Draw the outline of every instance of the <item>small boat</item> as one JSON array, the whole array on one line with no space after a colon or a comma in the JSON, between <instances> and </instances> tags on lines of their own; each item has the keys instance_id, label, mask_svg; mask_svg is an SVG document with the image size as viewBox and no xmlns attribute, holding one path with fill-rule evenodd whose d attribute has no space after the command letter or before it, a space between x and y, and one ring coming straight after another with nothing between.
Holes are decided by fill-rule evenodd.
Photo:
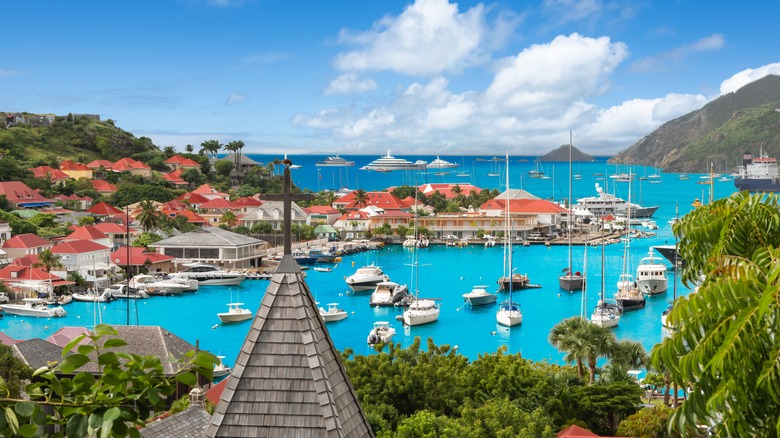
<instances>
[{"instance_id":1,"label":"small boat","mask_svg":"<svg viewBox=\"0 0 780 438\"><path fill-rule=\"evenodd\" d=\"M666 292L668 288L668 278L666 265L662 262L662 258L654 255L652 247L650 247L647 257L641 259L637 269L636 280L637 286L642 293L646 295L651 295L660 294Z\"/></svg>"},{"instance_id":2,"label":"small boat","mask_svg":"<svg viewBox=\"0 0 780 438\"><path fill-rule=\"evenodd\" d=\"M169 279L158 278L154 276L146 274L135 275L130 281L129 284L131 290L141 290L150 295L164 295L181 293L187 291L193 290L193 286L196 291L198 287L197 280L178 277ZM116 286L122 287L125 285L115 285Z\"/></svg>"},{"instance_id":3,"label":"small boat","mask_svg":"<svg viewBox=\"0 0 780 438\"><path fill-rule=\"evenodd\" d=\"M380 267L372 265L368 265L360 268L353 274L347 277L345 281L352 291L366 291L374 289L378 283L390 280L389 276L385 275Z\"/></svg>"},{"instance_id":4,"label":"small boat","mask_svg":"<svg viewBox=\"0 0 780 438\"><path fill-rule=\"evenodd\" d=\"M338 303L328 303L327 306L328 306L327 310L321 307L319 308L320 314L325 322L333 322L342 320L348 317L347 312L342 309L338 309Z\"/></svg>"},{"instance_id":5,"label":"small boat","mask_svg":"<svg viewBox=\"0 0 780 438\"><path fill-rule=\"evenodd\" d=\"M252 311L241 307L244 303L237 302L235 303L228 303L229 308L228 312L217 313L217 315L220 319L222 323L231 323L244 321L253 317Z\"/></svg>"},{"instance_id":6,"label":"small boat","mask_svg":"<svg viewBox=\"0 0 780 438\"><path fill-rule=\"evenodd\" d=\"M370 345L375 345L380 343L386 343L391 341L395 333L395 329L390 326L389 322L381 321L376 321L374 325L367 338L367 343Z\"/></svg>"},{"instance_id":7,"label":"small boat","mask_svg":"<svg viewBox=\"0 0 780 438\"><path fill-rule=\"evenodd\" d=\"M245 278L245 274L227 271L213 265L202 263L193 263L184 265L189 267L189 269L171 275L172 278L178 278L193 279L197 280L200 286L211 285L239 285Z\"/></svg>"},{"instance_id":8,"label":"small boat","mask_svg":"<svg viewBox=\"0 0 780 438\"><path fill-rule=\"evenodd\" d=\"M472 287L471 291L462 295L465 301L469 303L472 306L477 306L491 304L497 301L497 295L491 293L487 291L487 286L483 285L477 285Z\"/></svg>"},{"instance_id":9,"label":"small boat","mask_svg":"<svg viewBox=\"0 0 780 438\"><path fill-rule=\"evenodd\" d=\"M137 289L129 288L129 293L124 284L115 284L105 289L105 292L110 293L113 298L142 299L149 298L149 295L145 291L141 289Z\"/></svg>"},{"instance_id":10,"label":"small boat","mask_svg":"<svg viewBox=\"0 0 780 438\"><path fill-rule=\"evenodd\" d=\"M22 304L2 304L0 307L6 313L21 316L46 317L63 317L67 315L65 309L59 306L55 307L48 307L45 299L39 298L24 298Z\"/></svg>"},{"instance_id":11,"label":"small boat","mask_svg":"<svg viewBox=\"0 0 780 438\"><path fill-rule=\"evenodd\" d=\"M522 323L522 313L518 304L514 303L512 300L515 287L515 276L520 279L523 286L528 285L528 277L513 273L512 226L511 228L509 202L505 202L505 234L508 238L504 247L504 258L506 278L505 284L501 284L504 278L499 278L498 283L508 291L508 299L500 304L499 308L496 314L496 322L501 325L511 327L518 325ZM509 157L507 152L506 159L506 186L508 191L509 185Z\"/></svg>"},{"instance_id":12,"label":"small boat","mask_svg":"<svg viewBox=\"0 0 780 438\"><path fill-rule=\"evenodd\" d=\"M322 272L332 272L332 268L330 267L313 267L314 272L315 271Z\"/></svg>"},{"instance_id":13,"label":"small boat","mask_svg":"<svg viewBox=\"0 0 780 438\"><path fill-rule=\"evenodd\" d=\"M111 302L115 298L109 288L105 288L102 293L89 289L88 289L86 293L72 293L72 299L83 302Z\"/></svg>"},{"instance_id":14,"label":"small boat","mask_svg":"<svg viewBox=\"0 0 780 438\"><path fill-rule=\"evenodd\" d=\"M226 356L216 356L220 361L214 368L212 374L212 378L217 378L225 376L229 374L232 370L231 368L225 365L222 361Z\"/></svg>"},{"instance_id":15,"label":"small boat","mask_svg":"<svg viewBox=\"0 0 780 438\"><path fill-rule=\"evenodd\" d=\"M408 297L408 291L407 286L391 281L379 282L370 298L370 306L389 306L402 305L404 298Z\"/></svg>"}]
</instances>

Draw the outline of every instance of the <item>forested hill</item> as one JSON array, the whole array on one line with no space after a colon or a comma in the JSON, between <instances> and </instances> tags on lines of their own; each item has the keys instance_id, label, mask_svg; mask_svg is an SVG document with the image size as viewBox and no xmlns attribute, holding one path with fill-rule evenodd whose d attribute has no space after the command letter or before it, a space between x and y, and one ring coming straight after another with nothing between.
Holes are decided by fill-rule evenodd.
<instances>
[{"instance_id":1,"label":"forested hill","mask_svg":"<svg viewBox=\"0 0 780 438\"><path fill-rule=\"evenodd\" d=\"M718 172L732 172L744 152L758 153L761 147L771 156L780 158L780 76L769 75L710 102L702 108L666 123L627 149L621 152L611 159L611 163L634 163L658 167L670 172L707 172L711 161Z\"/></svg>"},{"instance_id":2,"label":"forested hill","mask_svg":"<svg viewBox=\"0 0 780 438\"><path fill-rule=\"evenodd\" d=\"M570 153L568 143L548 153L540 158L540 161L545 162L568 162ZM571 157L573 162L592 162L596 160L593 157L583 152L572 146L571 151Z\"/></svg>"},{"instance_id":3,"label":"forested hill","mask_svg":"<svg viewBox=\"0 0 780 438\"><path fill-rule=\"evenodd\" d=\"M26 113L0 113L0 148L22 162L57 164L62 160L67 159L83 163L88 163L96 159L103 159L114 161L127 157L147 161L152 157L162 155L160 149L152 143L151 139L144 137L137 138L130 133L115 126L112 120L100 121L95 117L70 115L53 117L53 121L41 121L45 117Z\"/></svg>"}]
</instances>

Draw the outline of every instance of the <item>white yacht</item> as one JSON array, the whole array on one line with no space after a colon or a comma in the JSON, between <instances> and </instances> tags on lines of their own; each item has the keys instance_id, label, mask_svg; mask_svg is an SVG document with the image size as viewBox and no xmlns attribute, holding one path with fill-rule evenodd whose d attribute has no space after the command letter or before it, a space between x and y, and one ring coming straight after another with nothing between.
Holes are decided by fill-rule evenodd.
<instances>
[{"instance_id":1,"label":"white yacht","mask_svg":"<svg viewBox=\"0 0 780 438\"><path fill-rule=\"evenodd\" d=\"M483 285L477 285L472 287L471 291L462 295L465 301L467 302L472 306L477 306L491 304L497 301L497 295L491 293L487 291L487 286Z\"/></svg>"},{"instance_id":2,"label":"white yacht","mask_svg":"<svg viewBox=\"0 0 780 438\"><path fill-rule=\"evenodd\" d=\"M668 274L666 265L662 262L662 258L654 255L652 247L651 246L647 257L642 258L637 269L636 279L637 287L643 294L648 295L660 294L666 292L668 288Z\"/></svg>"},{"instance_id":3,"label":"white yacht","mask_svg":"<svg viewBox=\"0 0 780 438\"><path fill-rule=\"evenodd\" d=\"M573 211L581 211L586 210L595 217L602 217L609 214L619 216L628 216L629 209L631 218L651 218L659 206L644 207L634 203L630 203L610 193L606 193L599 183L595 183L597 196L588 197L577 199L577 203L573 205Z\"/></svg>"},{"instance_id":4,"label":"white yacht","mask_svg":"<svg viewBox=\"0 0 780 438\"><path fill-rule=\"evenodd\" d=\"M217 356L220 361L219 364L215 365L212 375L213 378L217 378L225 376L229 374L232 370L231 368L225 365L222 360L226 357L224 356Z\"/></svg>"},{"instance_id":5,"label":"white yacht","mask_svg":"<svg viewBox=\"0 0 780 438\"><path fill-rule=\"evenodd\" d=\"M347 277L346 282L347 284L354 292L372 290L381 282L385 282L390 280L389 276L385 275L380 267L373 265L369 265L360 268L353 274Z\"/></svg>"},{"instance_id":6,"label":"white yacht","mask_svg":"<svg viewBox=\"0 0 780 438\"><path fill-rule=\"evenodd\" d=\"M314 166L323 167L349 167L354 166L355 162L350 160L347 160L337 155L333 156L328 156L325 160L316 162Z\"/></svg>"},{"instance_id":7,"label":"white yacht","mask_svg":"<svg viewBox=\"0 0 780 438\"><path fill-rule=\"evenodd\" d=\"M392 340L395 333L395 329L387 322L383 321L376 321L374 325L367 338L367 343L372 346L381 342L386 343Z\"/></svg>"},{"instance_id":8,"label":"white yacht","mask_svg":"<svg viewBox=\"0 0 780 438\"><path fill-rule=\"evenodd\" d=\"M427 162L423 160L419 160L414 163L405 159L392 156L389 149L387 155L379 158L362 167L361 170L370 170L382 172L388 172L396 170L421 170L427 168Z\"/></svg>"},{"instance_id":9,"label":"white yacht","mask_svg":"<svg viewBox=\"0 0 780 438\"><path fill-rule=\"evenodd\" d=\"M171 275L172 278L178 278L193 279L197 280L200 286L213 285L239 285L245 279L245 275L241 273L227 271L213 265L202 263L194 263L192 264L185 264L189 269Z\"/></svg>"},{"instance_id":10,"label":"white yacht","mask_svg":"<svg viewBox=\"0 0 780 438\"><path fill-rule=\"evenodd\" d=\"M411 302L403 314L403 322L408 326L416 326L434 322L439 318L440 310L436 300L415 297Z\"/></svg>"},{"instance_id":11,"label":"white yacht","mask_svg":"<svg viewBox=\"0 0 780 438\"><path fill-rule=\"evenodd\" d=\"M339 321L344 319L348 316L346 311L342 309L338 308L338 303L328 303L327 306L328 306L327 310L321 307L319 308L320 314L325 322L332 322Z\"/></svg>"},{"instance_id":12,"label":"white yacht","mask_svg":"<svg viewBox=\"0 0 780 438\"><path fill-rule=\"evenodd\" d=\"M621 314L620 307L615 303L610 303L600 300L593 312L590 318L591 323L605 327L612 328L616 327L619 323Z\"/></svg>"},{"instance_id":13,"label":"white yacht","mask_svg":"<svg viewBox=\"0 0 780 438\"><path fill-rule=\"evenodd\" d=\"M522 323L522 313L518 304L511 301L506 301L501 303L500 307L496 315L497 323L504 326L510 327L518 325Z\"/></svg>"},{"instance_id":14,"label":"white yacht","mask_svg":"<svg viewBox=\"0 0 780 438\"><path fill-rule=\"evenodd\" d=\"M85 293L71 293L73 300L84 302L110 302L115 298L112 294L110 289L106 288L102 293L97 291L89 290Z\"/></svg>"},{"instance_id":15,"label":"white yacht","mask_svg":"<svg viewBox=\"0 0 780 438\"><path fill-rule=\"evenodd\" d=\"M245 303L228 303L229 309L227 312L222 312L217 314L222 323L231 323L244 321L253 317L252 311L241 307Z\"/></svg>"},{"instance_id":16,"label":"white yacht","mask_svg":"<svg viewBox=\"0 0 780 438\"><path fill-rule=\"evenodd\" d=\"M460 164L450 162L442 159L438 156L433 160L427 164L427 168L432 169L444 169L457 168Z\"/></svg>"},{"instance_id":17,"label":"white yacht","mask_svg":"<svg viewBox=\"0 0 780 438\"><path fill-rule=\"evenodd\" d=\"M162 295L175 294L184 292L197 290L199 281L195 279L181 277L166 279L157 277L147 274L140 274L133 277L129 282L130 288L140 290L152 295Z\"/></svg>"},{"instance_id":18,"label":"white yacht","mask_svg":"<svg viewBox=\"0 0 780 438\"><path fill-rule=\"evenodd\" d=\"M24 298L22 304L4 304L0 305L4 312L9 314L22 316L45 317L63 317L67 315L65 309L59 306L55 307L48 307L45 299L41 298Z\"/></svg>"},{"instance_id":19,"label":"white yacht","mask_svg":"<svg viewBox=\"0 0 780 438\"><path fill-rule=\"evenodd\" d=\"M408 296L408 290L406 285L401 284L391 281L385 281L377 284L375 289L371 296L369 304L373 307L376 306L393 306L398 303L402 303L403 299Z\"/></svg>"}]
</instances>

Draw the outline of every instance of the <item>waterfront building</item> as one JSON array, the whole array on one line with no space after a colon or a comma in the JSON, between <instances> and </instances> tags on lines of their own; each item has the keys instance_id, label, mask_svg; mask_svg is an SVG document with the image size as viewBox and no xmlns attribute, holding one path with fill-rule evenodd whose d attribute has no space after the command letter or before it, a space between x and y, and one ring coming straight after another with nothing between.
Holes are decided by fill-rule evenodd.
<instances>
[{"instance_id":1,"label":"waterfront building","mask_svg":"<svg viewBox=\"0 0 780 438\"><path fill-rule=\"evenodd\" d=\"M25 256L26 255L37 255L54 245L51 242L38 236L38 235L30 233L20 234L6 239L2 245L2 249L8 258L13 259Z\"/></svg>"},{"instance_id":2,"label":"waterfront building","mask_svg":"<svg viewBox=\"0 0 780 438\"><path fill-rule=\"evenodd\" d=\"M366 192L365 201L358 204L355 191L354 191L333 202L332 207L339 209L352 210L357 210L365 207L374 206L378 207L386 211L395 210L411 212L411 207L403 201L389 192Z\"/></svg>"},{"instance_id":3,"label":"waterfront building","mask_svg":"<svg viewBox=\"0 0 780 438\"><path fill-rule=\"evenodd\" d=\"M12 289L20 291L36 293L40 292L45 294L50 289L49 285L57 286L74 284L72 282L64 280L61 276L54 272L50 273L39 267L32 267L38 263L37 255L29 255L17 259L12 263L0 269L0 281Z\"/></svg>"},{"instance_id":4,"label":"waterfront building","mask_svg":"<svg viewBox=\"0 0 780 438\"><path fill-rule=\"evenodd\" d=\"M250 228L254 225L261 222L267 222L271 224L274 230L282 230L284 221L283 206L282 201L266 200L259 206L245 213L239 220L240 224ZM292 215L291 219L293 224L298 224L302 225L307 224L308 216L303 209L293 202L291 207Z\"/></svg>"},{"instance_id":5,"label":"waterfront building","mask_svg":"<svg viewBox=\"0 0 780 438\"><path fill-rule=\"evenodd\" d=\"M267 242L219 228L207 226L190 232L175 236L150 244L149 248L154 248L158 253L174 257L173 263L179 267L184 264L198 262L216 265L229 269L241 269L261 266L261 260L267 253Z\"/></svg>"},{"instance_id":6,"label":"waterfront building","mask_svg":"<svg viewBox=\"0 0 780 438\"><path fill-rule=\"evenodd\" d=\"M109 283L109 279L116 274L116 267L109 264L110 247L89 240L79 239L60 243L51 248L51 252L59 257L61 267L53 267L51 272L65 278L68 272L75 272L92 284L93 287L104 287Z\"/></svg>"}]
</instances>

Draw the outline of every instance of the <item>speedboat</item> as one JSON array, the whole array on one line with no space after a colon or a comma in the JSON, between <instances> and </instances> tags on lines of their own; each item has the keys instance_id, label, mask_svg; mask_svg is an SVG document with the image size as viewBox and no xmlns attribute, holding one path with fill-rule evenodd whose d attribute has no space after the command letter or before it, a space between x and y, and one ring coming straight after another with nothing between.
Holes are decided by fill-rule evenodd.
<instances>
[{"instance_id":1,"label":"speedboat","mask_svg":"<svg viewBox=\"0 0 780 438\"><path fill-rule=\"evenodd\" d=\"M213 265L202 263L186 264L189 269L171 275L172 278L177 278L194 279L198 281L199 286L214 285L239 285L245 278L245 274L225 270Z\"/></svg>"},{"instance_id":2,"label":"speedboat","mask_svg":"<svg viewBox=\"0 0 780 438\"><path fill-rule=\"evenodd\" d=\"M313 267L313 270L321 272L331 272L332 270L332 268L328 267Z\"/></svg>"},{"instance_id":3,"label":"speedboat","mask_svg":"<svg viewBox=\"0 0 780 438\"><path fill-rule=\"evenodd\" d=\"M367 338L367 343L372 346L381 342L386 343L391 341L395 333L395 329L390 326L389 322L381 321L376 321L374 325Z\"/></svg>"},{"instance_id":4,"label":"speedboat","mask_svg":"<svg viewBox=\"0 0 780 438\"><path fill-rule=\"evenodd\" d=\"M228 303L229 308L228 312L222 312L217 314L223 324L227 323L231 323L244 321L253 317L252 311L241 307L245 303Z\"/></svg>"},{"instance_id":5,"label":"speedboat","mask_svg":"<svg viewBox=\"0 0 780 438\"><path fill-rule=\"evenodd\" d=\"M504 326L510 327L518 325L522 323L522 312L521 312L518 304L510 301L502 302L496 316L497 323Z\"/></svg>"},{"instance_id":6,"label":"speedboat","mask_svg":"<svg viewBox=\"0 0 780 438\"><path fill-rule=\"evenodd\" d=\"M217 356L219 363L215 365L212 373L212 378L217 378L222 377L227 375L231 372L231 368L225 365L222 361L226 356Z\"/></svg>"},{"instance_id":7,"label":"speedboat","mask_svg":"<svg viewBox=\"0 0 780 438\"><path fill-rule=\"evenodd\" d=\"M434 169L444 169L455 168L459 166L459 164L450 162L442 159L438 156L433 160L427 164L427 168Z\"/></svg>"},{"instance_id":8,"label":"speedboat","mask_svg":"<svg viewBox=\"0 0 780 438\"><path fill-rule=\"evenodd\" d=\"M323 167L347 167L354 166L355 162L353 161L347 160L337 155L333 156L328 156L325 160L316 162L314 166Z\"/></svg>"},{"instance_id":9,"label":"speedboat","mask_svg":"<svg viewBox=\"0 0 780 438\"><path fill-rule=\"evenodd\" d=\"M108 293L112 298L143 299L150 297L143 289L133 289L132 287L128 289L125 284L115 284L104 289L104 293Z\"/></svg>"},{"instance_id":10,"label":"speedboat","mask_svg":"<svg viewBox=\"0 0 780 438\"><path fill-rule=\"evenodd\" d=\"M360 268L353 274L347 277L345 281L350 288L354 291L365 291L373 289L381 282L390 280L389 276L385 275L380 267L372 265L368 265Z\"/></svg>"},{"instance_id":11,"label":"speedboat","mask_svg":"<svg viewBox=\"0 0 780 438\"><path fill-rule=\"evenodd\" d=\"M328 303L327 306L328 306L327 310L321 307L319 308L320 314L325 322L333 322L342 320L348 317L347 312L342 309L338 309L338 303Z\"/></svg>"},{"instance_id":12,"label":"speedboat","mask_svg":"<svg viewBox=\"0 0 780 438\"><path fill-rule=\"evenodd\" d=\"M382 172L388 172L396 170L421 170L426 168L427 162L423 160L419 160L414 163L405 159L395 157L391 155L391 151L389 149L387 155L379 158L362 167L361 170L370 170Z\"/></svg>"},{"instance_id":13,"label":"speedboat","mask_svg":"<svg viewBox=\"0 0 780 438\"><path fill-rule=\"evenodd\" d=\"M0 305L4 312L9 314L22 316L45 317L63 317L67 315L65 309L59 306L55 307L48 307L45 299L39 298L24 298L22 304L4 304Z\"/></svg>"},{"instance_id":14,"label":"speedboat","mask_svg":"<svg viewBox=\"0 0 780 438\"><path fill-rule=\"evenodd\" d=\"M86 302L110 302L115 298L109 288L107 288L101 293L90 289L85 293L72 293L72 298L77 301Z\"/></svg>"},{"instance_id":15,"label":"speedboat","mask_svg":"<svg viewBox=\"0 0 780 438\"><path fill-rule=\"evenodd\" d=\"M487 291L487 286L483 285L477 285L473 287L471 291L462 295L465 301L469 303L472 307L473 306L485 305L494 303L497 299L497 295L491 293Z\"/></svg>"},{"instance_id":16,"label":"speedboat","mask_svg":"<svg viewBox=\"0 0 780 438\"><path fill-rule=\"evenodd\" d=\"M404 312L402 318L405 325L410 326L416 326L434 322L438 319L440 312L439 306L434 299L426 299L415 297Z\"/></svg>"},{"instance_id":17,"label":"speedboat","mask_svg":"<svg viewBox=\"0 0 780 438\"><path fill-rule=\"evenodd\" d=\"M162 295L175 294L187 291L197 290L198 284L197 280L192 279L178 278L165 279L146 274L140 274L135 276L130 280L129 285L131 289L142 290L148 294L153 295Z\"/></svg>"},{"instance_id":18,"label":"speedboat","mask_svg":"<svg viewBox=\"0 0 780 438\"><path fill-rule=\"evenodd\" d=\"M641 259L637 269L636 280L638 289L645 295L652 295L666 292L668 288L668 279L666 266L662 261L661 257L655 256L651 246L647 257Z\"/></svg>"},{"instance_id":19,"label":"speedboat","mask_svg":"<svg viewBox=\"0 0 780 438\"><path fill-rule=\"evenodd\" d=\"M391 281L385 281L377 284L375 289L371 296L369 304L372 306L393 306L401 303L408 295L408 291L407 286Z\"/></svg>"}]
</instances>

